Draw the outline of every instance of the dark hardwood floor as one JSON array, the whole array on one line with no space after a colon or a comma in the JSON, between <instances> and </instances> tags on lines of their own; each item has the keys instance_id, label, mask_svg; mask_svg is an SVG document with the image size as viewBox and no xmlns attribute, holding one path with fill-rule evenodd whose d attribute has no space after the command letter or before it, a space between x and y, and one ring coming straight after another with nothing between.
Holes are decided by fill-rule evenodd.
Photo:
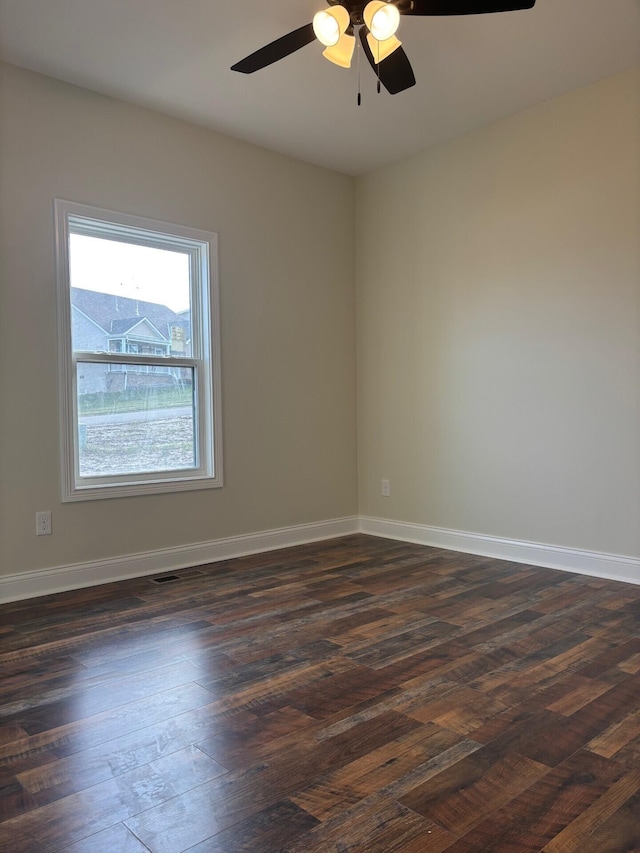
<instances>
[{"instance_id":1,"label":"dark hardwood floor","mask_svg":"<svg viewBox=\"0 0 640 853\"><path fill-rule=\"evenodd\" d=\"M147 577L0 607L0 850L10 852L131 853L276 853L473 853L477 851L613 853L640 851L640 587L358 535L177 572L178 580L157 584Z\"/></svg>"}]
</instances>

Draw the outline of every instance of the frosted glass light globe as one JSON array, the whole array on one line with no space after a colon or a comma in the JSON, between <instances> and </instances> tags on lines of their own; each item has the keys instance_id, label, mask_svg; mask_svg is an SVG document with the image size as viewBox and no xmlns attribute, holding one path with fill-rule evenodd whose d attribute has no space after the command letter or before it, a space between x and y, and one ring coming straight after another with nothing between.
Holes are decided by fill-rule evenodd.
<instances>
[{"instance_id":1,"label":"frosted glass light globe","mask_svg":"<svg viewBox=\"0 0 640 853\"><path fill-rule=\"evenodd\" d=\"M318 40L323 44L328 47L336 45L340 38L341 32L339 23L335 16L328 11L320 11L314 16L313 23L314 32Z\"/></svg>"},{"instance_id":2,"label":"frosted glass light globe","mask_svg":"<svg viewBox=\"0 0 640 853\"><path fill-rule=\"evenodd\" d=\"M394 4L385 2L382 0L375 0L369 3L365 9L364 17L371 34L377 41L384 41L392 37L396 32L400 23L400 14L398 9Z\"/></svg>"}]
</instances>

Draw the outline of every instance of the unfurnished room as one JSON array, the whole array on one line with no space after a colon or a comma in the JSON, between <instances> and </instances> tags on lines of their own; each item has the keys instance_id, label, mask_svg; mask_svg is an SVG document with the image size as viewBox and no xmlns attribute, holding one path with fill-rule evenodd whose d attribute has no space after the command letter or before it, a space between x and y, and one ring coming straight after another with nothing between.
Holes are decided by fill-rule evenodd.
<instances>
[{"instance_id":1,"label":"unfurnished room","mask_svg":"<svg viewBox=\"0 0 640 853\"><path fill-rule=\"evenodd\" d=\"M211 0L0 0L0 851L23 853L640 853L640 0L248 0L225 4Z\"/></svg>"}]
</instances>

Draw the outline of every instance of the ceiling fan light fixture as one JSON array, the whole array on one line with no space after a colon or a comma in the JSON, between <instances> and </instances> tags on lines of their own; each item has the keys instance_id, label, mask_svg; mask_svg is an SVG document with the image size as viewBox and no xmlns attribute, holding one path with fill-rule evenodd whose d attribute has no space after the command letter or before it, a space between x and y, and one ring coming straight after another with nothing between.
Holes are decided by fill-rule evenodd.
<instances>
[{"instance_id":1,"label":"ceiling fan light fixture","mask_svg":"<svg viewBox=\"0 0 640 853\"><path fill-rule=\"evenodd\" d=\"M416 80L410 62L396 36L400 14L426 17L435 16L473 15L531 9L537 0L385 0L325 0L330 8L317 13L312 21L278 38L231 66L231 70L249 75L288 56L318 39L325 47L324 56L336 64L346 67L350 65L356 38L360 40L366 60L373 69L378 79L378 91L382 84L390 94L396 94L415 86ZM382 61L392 54L394 59L390 62Z\"/></svg>"},{"instance_id":2,"label":"ceiling fan light fixture","mask_svg":"<svg viewBox=\"0 0 640 853\"><path fill-rule=\"evenodd\" d=\"M381 42L387 41L393 37L397 31L400 23L400 14L398 8L392 3L381 0L371 0L364 9L364 21L371 35L376 41Z\"/></svg>"},{"instance_id":3,"label":"ceiling fan light fixture","mask_svg":"<svg viewBox=\"0 0 640 853\"><path fill-rule=\"evenodd\" d=\"M350 68L353 55L355 48L355 37L344 33L336 45L327 47L323 52L323 56L334 64L344 68Z\"/></svg>"},{"instance_id":4,"label":"ceiling fan light fixture","mask_svg":"<svg viewBox=\"0 0 640 853\"><path fill-rule=\"evenodd\" d=\"M318 12L314 17L313 22L313 29L317 39L324 45L329 48L337 46L348 27L350 22L350 17L348 11L342 6L335 6L330 9Z\"/></svg>"}]
</instances>

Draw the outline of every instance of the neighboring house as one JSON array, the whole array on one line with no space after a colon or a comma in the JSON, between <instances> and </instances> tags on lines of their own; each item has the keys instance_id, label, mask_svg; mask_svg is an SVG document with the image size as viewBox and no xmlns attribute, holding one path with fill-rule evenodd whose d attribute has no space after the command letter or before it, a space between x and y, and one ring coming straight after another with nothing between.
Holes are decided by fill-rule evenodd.
<instances>
[{"instance_id":1,"label":"neighboring house","mask_svg":"<svg viewBox=\"0 0 640 853\"><path fill-rule=\"evenodd\" d=\"M165 305L77 288L71 288L73 349L77 352L105 352L149 355L158 357L189 356L191 340L189 310L177 313ZM78 394L123 390L127 388L174 385L190 381L190 371L170 366L112 364L108 365L85 363L78 372Z\"/></svg>"}]
</instances>

